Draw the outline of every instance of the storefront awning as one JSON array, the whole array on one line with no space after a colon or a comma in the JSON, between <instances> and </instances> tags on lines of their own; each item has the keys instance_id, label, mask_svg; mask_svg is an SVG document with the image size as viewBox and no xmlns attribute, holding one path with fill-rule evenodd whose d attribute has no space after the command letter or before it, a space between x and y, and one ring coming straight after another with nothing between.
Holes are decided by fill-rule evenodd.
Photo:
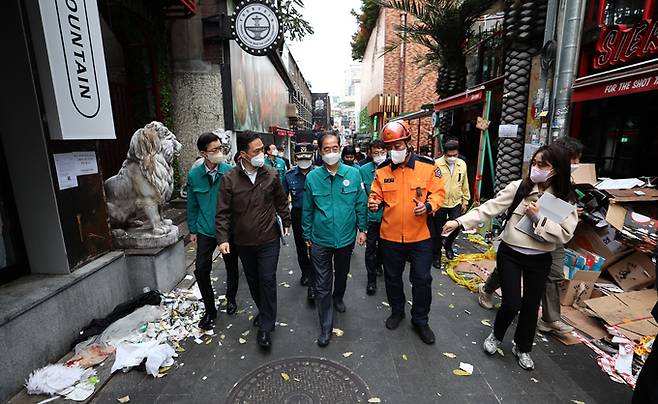
<instances>
[{"instance_id":1,"label":"storefront awning","mask_svg":"<svg viewBox=\"0 0 658 404\"><path fill-rule=\"evenodd\" d=\"M391 119L391 121L406 120L420 119L423 118L430 116L433 114L433 110L430 110L423 109L416 111L397 116Z\"/></svg>"},{"instance_id":2,"label":"storefront awning","mask_svg":"<svg viewBox=\"0 0 658 404\"><path fill-rule=\"evenodd\" d=\"M620 96L649 91L658 90L658 59L643 62L609 71L582 77L575 80L573 87L572 102L580 102L613 97Z\"/></svg>"},{"instance_id":3,"label":"storefront awning","mask_svg":"<svg viewBox=\"0 0 658 404\"><path fill-rule=\"evenodd\" d=\"M449 97L440 100L433 104L433 109L434 111L446 110L458 107L462 107L468 105L477 103L483 100L485 86L480 86L475 88L466 90L465 92Z\"/></svg>"},{"instance_id":4,"label":"storefront awning","mask_svg":"<svg viewBox=\"0 0 658 404\"><path fill-rule=\"evenodd\" d=\"M270 131L275 135L277 136L288 137L294 137L295 133L293 130L277 127L270 127Z\"/></svg>"}]
</instances>

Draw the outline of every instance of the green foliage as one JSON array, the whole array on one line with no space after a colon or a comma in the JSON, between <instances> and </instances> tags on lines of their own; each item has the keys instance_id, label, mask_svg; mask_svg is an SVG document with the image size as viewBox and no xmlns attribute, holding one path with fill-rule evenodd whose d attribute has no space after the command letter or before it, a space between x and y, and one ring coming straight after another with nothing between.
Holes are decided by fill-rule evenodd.
<instances>
[{"instance_id":1,"label":"green foliage","mask_svg":"<svg viewBox=\"0 0 658 404\"><path fill-rule=\"evenodd\" d=\"M359 124L358 133L361 134L368 134L372 132L372 123L370 117L369 118L368 113L367 106L360 111L359 116Z\"/></svg>"},{"instance_id":2,"label":"green foliage","mask_svg":"<svg viewBox=\"0 0 658 404\"><path fill-rule=\"evenodd\" d=\"M314 30L308 21L304 19L300 10L304 8L303 0L278 0L277 3L278 10L281 16L283 29L287 38L291 41L300 41L307 35L314 35Z\"/></svg>"},{"instance_id":3,"label":"green foliage","mask_svg":"<svg viewBox=\"0 0 658 404\"><path fill-rule=\"evenodd\" d=\"M420 78L431 71L436 71L443 67L445 72L458 72L466 74L464 50L470 36L472 36L471 28L480 16L496 2L495 0L375 0L383 7L395 9L409 14L407 23L396 27L396 39L387 44L385 52L390 52L398 48L403 41L419 44L427 51L415 60L423 72ZM437 92L440 87L437 84Z\"/></svg>"},{"instance_id":4,"label":"green foliage","mask_svg":"<svg viewBox=\"0 0 658 404\"><path fill-rule=\"evenodd\" d=\"M373 29L376 25L381 6L376 0L362 0L362 3L360 13L352 9L351 14L357 19L358 27L357 32L353 34L351 44L353 60L361 61L363 59L368 42Z\"/></svg>"}]
</instances>

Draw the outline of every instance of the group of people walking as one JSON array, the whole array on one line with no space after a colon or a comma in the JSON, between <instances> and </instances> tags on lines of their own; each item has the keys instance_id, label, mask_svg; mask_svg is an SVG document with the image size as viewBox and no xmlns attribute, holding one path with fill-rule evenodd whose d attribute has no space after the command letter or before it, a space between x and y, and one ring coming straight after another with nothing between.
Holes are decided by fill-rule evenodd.
<instances>
[{"instance_id":1,"label":"group of people walking","mask_svg":"<svg viewBox=\"0 0 658 404\"><path fill-rule=\"evenodd\" d=\"M512 182L493 199L469 211L470 195L465 161L459 157L459 142L453 139L443 143L443 157L436 160L413 152L409 144L412 132L404 121L392 121L384 126L378 140L370 142L367 157L350 146L341 148L340 137L328 131L311 144L297 144L295 148L296 165L288 169L274 145L265 146L257 133L245 131L237 135L238 155L234 169L226 164L219 139L211 133L200 135L197 145L204 162L190 171L188 181L188 227L197 247L196 274L205 309L199 328L211 329L218 315L210 279L213 252L218 244L227 269L227 314L235 314L238 279L238 257L242 263L250 292L258 310L253 324L258 327L257 344L270 348L277 311L277 290L276 273L281 241L292 225L302 285L307 287L307 297L316 304L319 321L318 346L325 347L330 343L335 316L348 310L344 300L354 244L365 245L366 294L376 294L378 277L382 275L391 312L385 323L387 329L396 329L406 317L403 275L408 262L412 289L411 325L423 343L434 344L435 336L428 322L432 296L432 266L440 267L443 251L448 261L456 258L452 245L460 229L471 229L507 211L507 218L498 250L496 278L502 289L502 305L497 314L493 333L484 341L483 348L489 354L495 353L512 321L520 311L513 351L524 370L535 367L530 356L540 303L551 266L559 260L561 246L571 238L578 221L576 207L563 223L557 223L542 214L537 200L545 192L572 203L569 154L566 143L542 147L533 155L527 179ZM525 215L533 222L534 234L529 236L514 227ZM482 290L479 303L487 303L491 297Z\"/></svg>"}]
</instances>

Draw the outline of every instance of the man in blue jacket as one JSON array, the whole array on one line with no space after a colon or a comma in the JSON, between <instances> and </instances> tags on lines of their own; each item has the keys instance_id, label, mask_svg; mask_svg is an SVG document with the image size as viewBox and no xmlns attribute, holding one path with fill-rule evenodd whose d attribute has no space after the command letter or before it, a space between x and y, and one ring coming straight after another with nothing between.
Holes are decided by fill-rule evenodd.
<instances>
[{"instance_id":1,"label":"man in blue jacket","mask_svg":"<svg viewBox=\"0 0 658 404\"><path fill-rule=\"evenodd\" d=\"M194 271L205 308L205 312L199 323L199 327L205 330L212 329L217 315L217 310L210 275L212 264L212 257L217 245L215 229L215 216L221 177L233 167L225 163L226 157L223 152L220 138L211 132L201 134L197 141L198 150L204 159L203 164L198 165L191 169L188 175L187 218L191 241L196 244L196 266ZM237 311L236 297L239 279L238 258L237 252L223 255L227 273L227 312L230 316Z\"/></svg>"},{"instance_id":2,"label":"man in blue jacket","mask_svg":"<svg viewBox=\"0 0 658 404\"><path fill-rule=\"evenodd\" d=\"M315 295L313 278L313 273L309 256L309 251L303 238L302 221L302 215L304 191L307 175L314 168L312 162L314 149L312 145L308 143L298 143L295 147L295 156L298 164L285 174L283 182L284 192L292 198L292 204L291 215L293 232L298 262L301 272L301 277L300 282L302 286L308 286L307 296L309 300L315 300Z\"/></svg>"}]
</instances>

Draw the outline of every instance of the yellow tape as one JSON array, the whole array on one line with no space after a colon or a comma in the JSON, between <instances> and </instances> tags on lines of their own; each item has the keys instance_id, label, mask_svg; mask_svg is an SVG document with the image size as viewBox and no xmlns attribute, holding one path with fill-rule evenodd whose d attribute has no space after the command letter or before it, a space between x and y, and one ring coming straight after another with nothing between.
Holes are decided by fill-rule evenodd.
<instances>
[{"instance_id":1,"label":"yellow tape","mask_svg":"<svg viewBox=\"0 0 658 404\"><path fill-rule=\"evenodd\" d=\"M461 254L456 256L454 260L448 260L446 257L442 258L443 262L447 263L445 270L446 273L455 283L468 289L472 292L477 292L479 284L483 282L482 280L478 278L466 279L455 271L455 269L461 262L470 262L488 259L489 260L496 260L496 254L492 245L490 245L488 250L484 253ZM469 235L469 241L477 243L477 242L471 240L471 236L478 237L474 235ZM484 245L489 245L485 243ZM483 238L482 241L484 243Z\"/></svg>"}]
</instances>

